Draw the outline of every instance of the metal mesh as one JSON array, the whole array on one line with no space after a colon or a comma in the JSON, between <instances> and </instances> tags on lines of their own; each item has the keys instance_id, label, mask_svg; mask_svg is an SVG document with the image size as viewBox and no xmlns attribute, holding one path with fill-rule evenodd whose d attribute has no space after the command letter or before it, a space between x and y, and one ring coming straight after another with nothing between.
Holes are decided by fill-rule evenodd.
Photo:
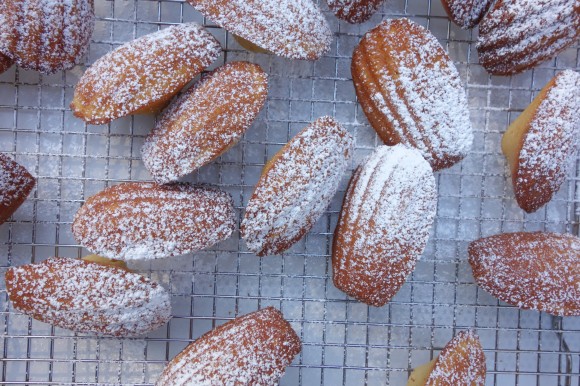
<instances>
[{"instance_id":1,"label":"metal mesh","mask_svg":"<svg viewBox=\"0 0 580 386\"><path fill-rule=\"evenodd\" d=\"M270 305L279 307L303 340L303 349L280 383L284 385L405 385L410 369L433 358L458 330L474 328L481 338L487 358L487 385L580 385L580 318L554 318L544 313L524 311L503 304L475 286L466 257L466 244L473 239L501 232L524 230L543 230L578 233L580 197L580 157L575 160L570 177L549 205L532 215L525 215L515 202L500 142L502 133L557 71L564 68L579 69L578 44L536 69L514 77L490 77L477 62L474 41L477 32L461 30L449 22L438 0L388 0L377 15L361 26L352 26L339 21L321 4L336 36L330 53L317 62L293 61L243 51L231 36L210 23L184 1L132 0L96 0L97 23L89 56L88 64L119 44L171 24L192 21L203 23L219 39L226 51L212 68L233 60L249 60L260 64L270 75L270 96L264 111L239 145L188 179L217 185L232 194L240 216L266 161L301 128L321 115L333 115L356 137L356 154L351 170L380 143L356 101L350 73L350 57L361 36L383 18L406 16L429 28L451 54L466 85L476 141L469 156L455 167L437 173L439 192L438 215L428 247L411 278L391 302L382 308L372 308L348 298L333 286L329 261L331 242L348 177L331 205L307 236L283 256L259 258L248 252L238 233L210 250L177 258L133 264L133 268L161 282L171 291L175 317L166 326L142 339L109 339L77 334L41 323L14 311L8 302L4 281L0 280L0 326L1 384L153 384L166 363L192 340L233 317ZM0 150L12 155L39 178L35 191L9 222L0 227L0 274L10 266L40 261L51 256L76 257L88 253L77 246L70 232L71 218L86 198L119 181L150 179L141 162L139 151L144 138L155 122L152 116L127 117L102 126L86 125L73 117L68 106L83 67L49 76L14 68L0 76Z\"/></svg>"}]
</instances>

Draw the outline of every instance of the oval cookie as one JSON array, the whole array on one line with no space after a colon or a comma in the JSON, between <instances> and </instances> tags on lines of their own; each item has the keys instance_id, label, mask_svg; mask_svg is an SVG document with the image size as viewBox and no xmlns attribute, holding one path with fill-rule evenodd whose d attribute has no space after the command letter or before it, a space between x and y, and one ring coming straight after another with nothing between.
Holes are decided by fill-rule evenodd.
<instances>
[{"instance_id":1,"label":"oval cookie","mask_svg":"<svg viewBox=\"0 0 580 386\"><path fill-rule=\"evenodd\" d=\"M290 141L266 164L252 196L249 200L240 230L249 250L259 256L279 254L288 249L310 229L329 205L347 168L353 149L353 140L350 134L333 119L329 117L323 117L306 127Z\"/></svg>"},{"instance_id":2,"label":"oval cookie","mask_svg":"<svg viewBox=\"0 0 580 386\"><path fill-rule=\"evenodd\" d=\"M399 290L413 270L427 243L431 227L436 213L437 193L434 176L431 168L417 150L400 145L378 147L362 166L357 169L351 180L345 197L338 224L335 231L332 257L333 277L335 286L347 294L369 305L381 306L387 303Z\"/></svg>"},{"instance_id":3,"label":"oval cookie","mask_svg":"<svg viewBox=\"0 0 580 386\"><path fill-rule=\"evenodd\" d=\"M221 47L215 38L201 26L195 23L186 23L172 26L160 31L140 37L123 45L100 58L84 73L76 87L71 105L74 115L90 124L106 124L117 118L137 113L151 112L161 108L189 82L205 68L217 59L221 52Z\"/></svg>"},{"instance_id":4,"label":"oval cookie","mask_svg":"<svg viewBox=\"0 0 580 386\"><path fill-rule=\"evenodd\" d=\"M0 225L4 223L18 208L26 199L33 189L36 183L35 178L22 166L4 154L0 153Z\"/></svg>"},{"instance_id":5,"label":"oval cookie","mask_svg":"<svg viewBox=\"0 0 580 386\"><path fill-rule=\"evenodd\" d=\"M301 59L316 60L329 51L332 38L332 33L327 22L318 6L311 0L188 0L197 10L221 27L259 47L280 56L292 59Z\"/></svg>"},{"instance_id":6,"label":"oval cookie","mask_svg":"<svg viewBox=\"0 0 580 386\"><path fill-rule=\"evenodd\" d=\"M400 143L417 148L435 170L449 167L463 159L471 148L473 137L466 97L457 69L437 40L428 30L407 19L387 20L365 35L354 51L352 63L352 74L358 99L371 125L387 145Z\"/></svg>"},{"instance_id":7,"label":"oval cookie","mask_svg":"<svg viewBox=\"0 0 580 386\"><path fill-rule=\"evenodd\" d=\"M474 277L478 285L493 296L511 305L521 308L542 311L555 315L566 316L580 316L580 238L570 235L539 232L528 233L527 232L501 234L473 241L469 246L469 261L472 267Z\"/></svg>"},{"instance_id":8,"label":"oval cookie","mask_svg":"<svg viewBox=\"0 0 580 386\"><path fill-rule=\"evenodd\" d=\"M487 15L483 19L479 27L479 37L476 45L480 62L487 71L495 75L510 75L522 72L535 66L539 63L554 57L561 51L575 42L580 34L580 1L574 0L498 0Z\"/></svg>"},{"instance_id":9,"label":"oval cookie","mask_svg":"<svg viewBox=\"0 0 580 386\"><path fill-rule=\"evenodd\" d=\"M286 368L301 350L301 343L299 337L277 309L269 307L235 319L210 331L189 345L170 362L158 380L155 386L216 385L256 385L273 386L277 385Z\"/></svg>"},{"instance_id":10,"label":"oval cookie","mask_svg":"<svg viewBox=\"0 0 580 386\"><path fill-rule=\"evenodd\" d=\"M233 202L230 195L218 190L181 184L163 185L135 182L121 184L108 188L89 198L76 214L72 226L72 231L75 238L80 244L92 252L105 257L124 260L160 258L190 253L211 246L229 237L235 228Z\"/></svg>"},{"instance_id":11,"label":"oval cookie","mask_svg":"<svg viewBox=\"0 0 580 386\"><path fill-rule=\"evenodd\" d=\"M0 52L10 57L22 68L34 70L47 74L72 68L83 59L88 49L94 26L94 7L93 0L3 0L0 4Z\"/></svg>"},{"instance_id":12,"label":"oval cookie","mask_svg":"<svg viewBox=\"0 0 580 386\"><path fill-rule=\"evenodd\" d=\"M43 322L78 332L121 337L142 335L154 330L166 323L171 317L170 295L161 285L139 274L129 272L125 269L77 259L61 258L51 258L40 263L9 268L6 274L6 288L15 309Z\"/></svg>"},{"instance_id":13,"label":"oval cookie","mask_svg":"<svg viewBox=\"0 0 580 386\"><path fill-rule=\"evenodd\" d=\"M237 143L255 119L265 103L267 95L267 75L258 65L245 62L231 62L219 68L174 102L168 110L162 114L155 127L144 143L142 153L144 164L158 183L168 183L186 175L215 159Z\"/></svg>"}]
</instances>

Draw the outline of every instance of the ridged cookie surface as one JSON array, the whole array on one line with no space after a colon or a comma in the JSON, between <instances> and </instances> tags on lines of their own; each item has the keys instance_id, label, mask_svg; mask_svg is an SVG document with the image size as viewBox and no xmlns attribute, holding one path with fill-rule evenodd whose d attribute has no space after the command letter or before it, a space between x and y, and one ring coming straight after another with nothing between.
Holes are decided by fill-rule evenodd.
<instances>
[{"instance_id":1,"label":"ridged cookie surface","mask_svg":"<svg viewBox=\"0 0 580 386\"><path fill-rule=\"evenodd\" d=\"M34 70L48 74L72 68L82 60L88 49L94 26L94 9L93 0L1 0L0 5L0 52L10 57L22 68Z\"/></svg>"},{"instance_id":2,"label":"ridged cookie surface","mask_svg":"<svg viewBox=\"0 0 580 386\"><path fill-rule=\"evenodd\" d=\"M381 146L357 169L350 182L335 233L332 257L333 277L336 287L354 298L373 306L381 306L387 303L398 291L414 268L427 243L436 210L437 200L437 193L434 176L431 168L417 150L400 145L392 146Z\"/></svg>"},{"instance_id":3,"label":"ridged cookie surface","mask_svg":"<svg viewBox=\"0 0 580 386\"><path fill-rule=\"evenodd\" d=\"M469 246L469 261L472 267L474 277L478 285L498 299L516 307L541 311L560 316L580 316L580 238L571 235L539 232L519 232L501 234L473 241Z\"/></svg>"},{"instance_id":4,"label":"ridged cookie surface","mask_svg":"<svg viewBox=\"0 0 580 386\"><path fill-rule=\"evenodd\" d=\"M506 132L502 141L502 148L508 159L510 165L515 196L520 207L529 213L534 212L550 201L565 180L570 162L577 152L580 139L580 74L569 69L557 74L545 87L526 110L514 122Z\"/></svg>"},{"instance_id":5,"label":"ridged cookie surface","mask_svg":"<svg viewBox=\"0 0 580 386\"><path fill-rule=\"evenodd\" d=\"M435 170L449 167L464 158L472 145L473 137L466 97L457 69L437 40L428 30L407 19L386 20L365 35L354 51L352 63L352 74L358 99L371 125L387 145L402 143L408 146L417 148Z\"/></svg>"},{"instance_id":6,"label":"ridged cookie surface","mask_svg":"<svg viewBox=\"0 0 580 386\"><path fill-rule=\"evenodd\" d=\"M158 183L166 183L177 179L190 173L213 160L237 143L252 123L264 105L268 93L267 75L258 65L245 62L231 62L219 68L174 102L168 110L161 116L152 132L145 141L142 150L144 164Z\"/></svg>"},{"instance_id":7,"label":"ridged cookie surface","mask_svg":"<svg viewBox=\"0 0 580 386\"><path fill-rule=\"evenodd\" d=\"M14 63L14 61L9 57L1 53L0 54L0 74L1 74L8 70Z\"/></svg>"},{"instance_id":8,"label":"ridged cookie surface","mask_svg":"<svg viewBox=\"0 0 580 386\"><path fill-rule=\"evenodd\" d=\"M76 214L72 226L73 235L80 244L92 252L110 258L125 260L160 258L189 253L211 246L230 236L235 227L233 202L230 195L218 190L184 184L161 185L135 182L125 183L108 188L89 198Z\"/></svg>"},{"instance_id":9,"label":"ridged cookie surface","mask_svg":"<svg viewBox=\"0 0 580 386\"><path fill-rule=\"evenodd\" d=\"M464 29L472 28L479 23L493 2L493 0L442 0L442 5L452 21Z\"/></svg>"},{"instance_id":10,"label":"ridged cookie surface","mask_svg":"<svg viewBox=\"0 0 580 386\"><path fill-rule=\"evenodd\" d=\"M427 381L425 386L456 386L460 385L479 386L485 386L486 368L486 362L485 355L478 336L474 333L470 331L461 331L445 346L438 357Z\"/></svg>"},{"instance_id":11,"label":"ridged cookie surface","mask_svg":"<svg viewBox=\"0 0 580 386\"><path fill-rule=\"evenodd\" d=\"M161 108L189 82L205 68L218 58L221 52L221 47L217 40L201 26L195 23L187 23L172 26L157 32L146 35L125 44L100 58L84 73L76 87L71 105L74 115L91 124L104 124L120 117L132 114L153 111Z\"/></svg>"},{"instance_id":12,"label":"ridged cookie surface","mask_svg":"<svg viewBox=\"0 0 580 386\"><path fill-rule=\"evenodd\" d=\"M121 337L142 335L154 330L166 323L171 317L170 295L161 285L141 275L119 268L76 259L62 258L51 258L40 263L9 268L6 274L6 288L14 308L40 321L78 332Z\"/></svg>"},{"instance_id":13,"label":"ridged cookie surface","mask_svg":"<svg viewBox=\"0 0 580 386\"><path fill-rule=\"evenodd\" d=\"M266 165L252 196L249 200L241 227L241 234L245 241L249 250L260 256L279 254L288 249L312 227L330 203L348 166L354 145L352 136L331 117L322 117L305 128L284 146Z\"/></svg>"},{"instance_id":14,"label":"ridged cookie surface","mask_svg":"<svg viewBox=\"0 0 580 386\"><path fill-rule=\"evenodd\" d=\"M0 225L4 223L18 208L26 199L34 187L36 182L35 180L26 169L4 154L0 153Z\"/></svg>"},{"instance_id":15,"label":"ridged cookie surface","mask_svg":"<svg viewBox=\"0 0 580 386\"><path fill-rule=\"evenodd\" d=\"M362 23L368 20L378 9L385 0L327 0L328 5L329 7L339 19L344 20L352 24Z\"/></svg>"},{"instance_id":16,"label":"ridged cookie surface","mask_svg":"<svg viewBox=\"0 0 580 386\"><path fill-rule=\"evenodd\" d=\"M293 59L301 59L316 60L329 51L332 38L332 33L327 22L318 6L311 0L188 0L196 9L224 29L252 43L277 55Z\"/></svg>"},{"instance_id":17,"label":"ridged cookie surface","mask_svg":"<svg viewBox=\"0 0 580 386\"><path fill-rule=\"evenodd\" d=\"M509 75L519 73L533 67L539 63L554 57L561 51L575 42L580 33L580 0L498 0L480 24L477 48L480 63L491 73L497 75Z\"/></svg>"},{"instance_id":18,"label":"ridged cookie surface","mask_svg":"<svg viewBox=\"0 0 580 386\"><path fill-rule=\"evenodd\" d=\"M301 343L299 338L280 312L271 306L235 319L207 333L189 345L169 363L155 385L160 386L211 385L240 385L273 386L278 385L279 378L284 374L286 368L301 349Z\"/></svg>"}]
</instances>

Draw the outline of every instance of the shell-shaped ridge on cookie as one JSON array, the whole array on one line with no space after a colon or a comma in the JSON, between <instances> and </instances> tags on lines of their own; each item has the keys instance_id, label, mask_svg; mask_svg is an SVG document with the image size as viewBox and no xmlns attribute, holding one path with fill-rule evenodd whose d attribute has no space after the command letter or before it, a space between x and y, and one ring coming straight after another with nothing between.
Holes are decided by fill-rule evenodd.
<instances>
[{"instance_id":1,"label":"shell-shaped ridge on cookie","mask_svg":"<svg viewBox=\"0 0 580 386\"><path fill-rule=\"evenodd\" d=\"M205 334L189 345L169 363L157 381L155 386L216 385L230 385L239 384L273 386L277 385L286 368L301 350L301 341L291 326L283 317L282 313L272 306L234 319Z\"/></svg>"},{"instance_id":2,"label":"shell-shaped ridge on cookie","mask_svg":"<svg viewBox=\"0 0 580 386\"><path fill-rule=\"evenodd\" d=\"M162 258L195 252L213 245L228 238L235 228L235 214L232 197L227 193L214 188L178 183L165 185L143 182L130 182L109 187L89 198L75 215L72 226L72 233L79 244L96 254L113 259L130 260Z\"/></svg>"},{"instance_id":3,"label":"shell-shaped ridge on cookie","mask_svg":"<svg viewBox=\"0 0 580 386\"><path fill-rule=\"evenodd\" d=\"M106 124L117 118L133 114L156 112L161 109L187 84L218 58L221 53L221 47L218 41L205 29L197 23L186 23L171 26L162 30L143 36L126 43L103 56L87 69L76 86L71 106L75 116L91 124Z\"/></svg>"},{"instance_id":4,"label":"shell-shaped ridge on cookie","mask_svg":"<svg viewBox=\"0 0 580 386\"><path fill-rule=\"evenodd\" d=\"M426 29L407 18L382 21L378 26L366 33L354 51L351 69L357 97L369 122L386 145L394 145L399 143L418 149L435 171L452 166L464 158L470 150L473 142L473 133L464 85L454 64L436 38Z\"/></svg>"},{"instance_id":5,"label":"shell-shaped ridge on cookie","mask_svg":"<svg viewBox=\"0 0 580 386\"><path fill-rule=\"evenodd\" d=\"M311 0L187 0L194 8L219 26L251 43L276 55L291 59L297 59L316 60L330 50L330 46L333 36L327 21L318 6Z\"/></svg>"},{"instance_id":6,"label":"shell-shaped ridge on cookie","mask_svg":"<svg viewBox=\"0 0 580 386\"><path fill-rule=\"evenodd\" d=\"M496 235L479 239L471 242L468 249L469 259L475 280L478 285L493 296L504 302L520 308L541 311L560 316L580 316L580 290L578 286L580 282L580 238L569 234L561 234L546 232L516 232Z\"/></svg>"},{"instance_id":7,"label":"shell-shaped ridge on cookie","mask_svg":"<svg viewBox=\"0 0 580 386\"><path fill-rule=\"evenodd\" d=\"M3 0L0 4L0 52L10 58L22 68L39 71L48 75L58 71L71 69L82 61L88 50L95 23L94 6L93 0Z\"/></svg>"},{"instance_id":8,"label":"shell-shaped ridge on cookie","mask_svg":"<svg viewBox=\"0 0 580 386\"><path fill-rule=\"evenodd\" d=\"M249 250L259 256L274 255L285 251L306 234L327 208L335 194L353 153L354 143L352 136L337 121L330 117L322 117L310 124L287 143L266 165L247 205L240 232Z\"/></svg>"},{"instance_id":9,"label":"shell-shaped ridge on cookie","mask_svg":"<svg viewBox=\"0 0 580 386\"><path fill-rule=\"evenodd\" d=\"M350 181L334 235L332 255L333 281L337 288L360 301L373 306L383 306L397 293L413 270L427 243L435 216L437 204L437 192L434 175L430 166L417 150L400 144L393 146L379 146L355 172Z\"/></svg>"},{"instance_id":10,"label":"shell-shaped ridge on cookie","mask_svg":"<svg viewBox=\"0 0 580 386\"><path fill-rule=\"evenodd\" d=\"M159 184L175 181L212 161L236 144L255 120L265 103L268 92L268 76L259 65L246 62L231 62L218 68L177 99L159 118L154 128L145 141L141 151L144 164Z\"/></svg>"}]
</instances>

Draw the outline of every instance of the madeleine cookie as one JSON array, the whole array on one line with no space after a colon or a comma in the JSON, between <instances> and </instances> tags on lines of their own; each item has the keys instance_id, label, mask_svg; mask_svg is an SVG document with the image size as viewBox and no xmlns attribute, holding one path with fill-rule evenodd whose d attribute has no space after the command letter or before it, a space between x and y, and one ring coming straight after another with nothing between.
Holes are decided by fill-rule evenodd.
<instances>
[{"instance_id":1,"label":"madeleine cookie","mask_svg":"<svg viewBox=\"0 0 580 386\"><path fill-rule=\"evenodd\" d=\"M94 9L93 0L1 0L0 5L0 52L10 57L22 68L34 70L48 74L72 68L82 60L88 49L94 26Z\"/></svg>"},{"instance_id":2,"label":"madeleine cookie","mask_svg":"<svg viewBox=\"0 0 580 386\"><path fill-rule=\"evenodd\" d=\"M539 232L528 233L518 232L497 235L473 241L469 246L469 261L473 270L473 275L478 285L498 299L516 307L541 311L560 316L580 316L580 238L570 235Z\"/></svg>"},{"instance_id":3,"label":"madeleine cookie","mask_svg":"<svg viewBox=\"0 0 580 386\"><path fill-rule=\"evenodd\" d=\"M0 225L4 223L18 208L26 199L31 192L35 185L36 181L25 168L0 152Z\"/></svg>"},{"instance_id":4,"label":"madeleine cookie","mask_svg":"<svg viewBox=\"0 0 580 386\"><path fill-rule=\"evenodd\" d=\"M280 312L271 306L235 319L210 331L189 345L170 362L156 383L157 386L212 385L242 385L273 386L277 385L286 368L301 350L301 343L299 338Z\"/></svg>"},{"instance_id":5,"label":"madeleine cookie","mask_svg":"<svg viewBox=\"0 0 580 386\"><path fill-rule=\"evenodd\" d=\"M171 317L170 295L161 285L143 276L115 266L86 260L63 258L51 258L40 263L9 268L6 274L6 289L15 309L43 322L78 332L120 337L143 335L165 324Z\"/></svg>"},{"instance_id":6,"label":"madeleine cookie","mask_svg":"<svg viewBox=\"0 0 580 386\"><path fill-rule=\"evenodd\" d=\"M576 0L498 0L487 15L483 19L479 27L479 35L477 47L480 62L487 71L495 75L509 75L519 73L535 66L539 63L554 57L561 51L575 42L580 33L580 1Z\"/></svg>"},{"instance_id":7,"label":"madeleine cookie","mask_svg":"<svg viewBox=\"0 0 580 386\"><path fill-rule=\"evenodd\" d=\"M318 6L311 0L186 0L201 13L226 30L261 48L280 56L292 59L301 59L316 60L329 51L332 38L332 33L327 22Z\"/></svg>"},{"instance_id":8,"label":"madeleine cookie","mask_svg":"<svg viewBox=\"0 0 580 386\"><path fill-rule=\"evenodd\" d=\"M72 226L73 235L80 244L92 252L107 257L125 260L162 258L194 252L213 245L229 237L235 228L233 202L230 195L218 190L181 184L163 185L136 182L125 183L108 188L89 198L76 214Z\"/></svg>"},{"instance_id":9,"label":"madeleine cookie","mask_svg":"<svg viewBox=\"0 0 580 386\"><path fill-rule=\"evenodd\" d=\"M354 145L352 136L333 119L329 117L323 117L310 124L292 139L266 164L252 196L249 200L240 230L249 250L259 256L272 255L282 253L303 237L320 217L334 196L351 157Z\"/></svg>"},{"instance_id":10,"label":"madeleine cookie","mask_svg":"<svg viewBox=\"0 0 580 386\"><path fill-rule=\"evenodd\" d=\"M335 286L347 294L369 305L381 306L387 303L398 291L414 268L427 243L431 227L435 217L437 202L437 193L434 176L431 168L416 149L408 148L403 145L381 146L357 169L350 182L335 233L332 257L333 277Z\"/></svg>"},{"instance_id":11,"label":"madeleine cookie","mask_svg":"<svg viewBox=\"0 0 580 386\"><path fill-rule=\"evenodd\" d=\"M339 19L346 21L352 24L362 23L368 20L378 9L385 0L326 0L329 7Z\"/></svg>"},{"instance_id":12,"label":"madeleine cookie","mask_svg":"<svg viewBox=\"0 0 580 386\"><path fill-rule=\"evenodd\" d=\"M459 26L464 29L470 29L477 25L486 13L493 2L493 0L441 0L442 4L450 19Z\"/></svg>"},{"instance_id":13,"label":"madeleine cookie","mask_svg":"<svg viewBox=\"0 0 580 386\"><path fill-rule=\"evenodd\" d=\"M9 57L1 53L0 54L0 74L1 74L8 70L14 63L14 61Z\"/></svg>"},{"instance_id":14,"label":"madeleine cookie","mask_svg":"<svg viewBox=\"0 0 580 386\"><path fill-rule=\"evenodd\" d=\"M221 53L221 47L217 40L201 26L195 23L186 23L172 26L129 42L100 58L84 73L76 87L71 105L74 115L91 124L105 124L117 118L133 114L152 112L160 109L189 82L205 68L215 61Z\"/></svg>"},{"instance_id":15,"label":"madeleine cookie","mask_svg":"<svg viewBox=\"0 0 580 386\"><path fill-rule=\"evenodd\" d=\"M566 178L567 166L578 150L578 138L580 138L580 119L578 113L580 109L580 74L570 70L566 70L557 74L541 91L527 108L509 127L502 139L502 149L507 159L511 171L513 187L516 199L520 207L529 213L534 212L550 201Z\"/></svg>"},{"instance_id":16,"label":"madeleine cookie","mask_svg":"<svg viewBox=\"0 0 580 386\"><path fill-rule=\"evenodd\" d=\"M432 361L415 369L410 376L407 386L457 386L461 385L470 386L485 386L486 366L485 355L478 337L475 333L468 331L461 331L444 347L439 356Z\"/></svg>"},{"instance_id":17,"label":"madeleine cookie","mask_svg":"<svg viewBox=\"0 0 580 386\"><path fill-rule=\"evenodd\" d=\"M387 145L402 143L408 146L417 148L435 171L449 167L464 158L472 145L473 137L466 97L457 69L437 40L428 30L407 19L397 19L383 22L364 36L354 52L352 63L352 75L358 99L371 125Z\"/></svg>"},{"instance_id":18,"label":"madeleine cookie","mask_svg":"<svg viewBox=\"0 0 580 386\"><path fill-rule=\"evenodd\" d=\"M231 62L219 68L174 102L171 106L161 117L143 145L142 152L144 164L158 183L168 183L188 174L215 159L237 143L252 123L264 105L267 95L267 75L258 65L245 62Z\"/></svg>"}]
</instances>

